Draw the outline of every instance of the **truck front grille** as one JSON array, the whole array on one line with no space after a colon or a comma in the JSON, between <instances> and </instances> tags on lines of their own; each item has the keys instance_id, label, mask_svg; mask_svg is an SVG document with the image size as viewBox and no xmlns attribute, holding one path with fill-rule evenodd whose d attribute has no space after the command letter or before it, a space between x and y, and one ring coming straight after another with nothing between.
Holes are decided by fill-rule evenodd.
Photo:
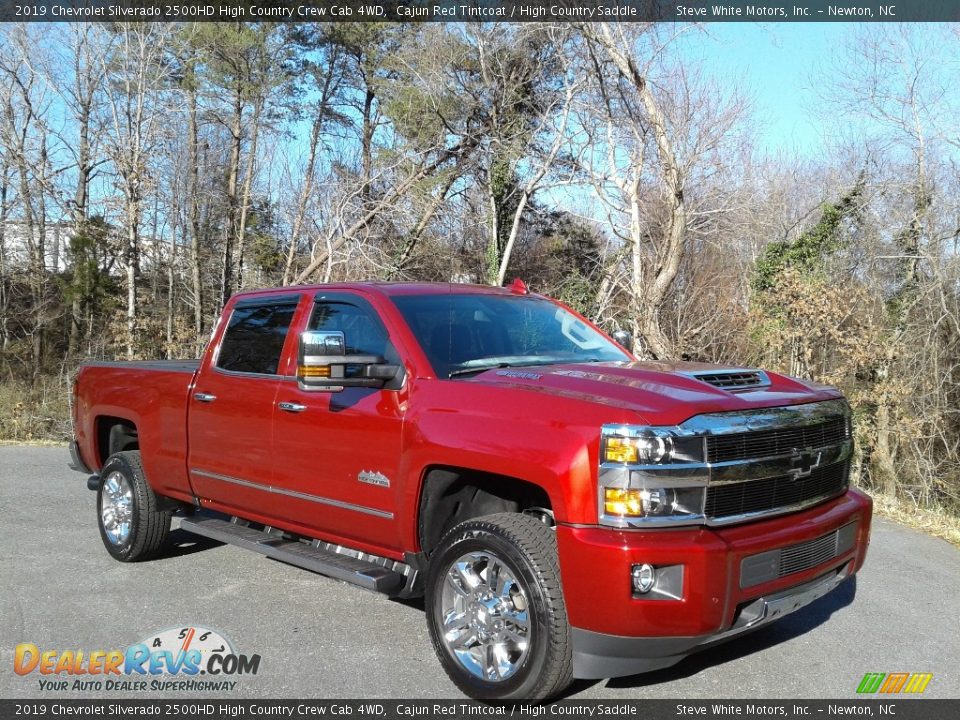
<instances>
[{"instance_id":1,"label":"truck front grille","mask_svg":"<svg viewBox=\"0 0 960 720\"><path fill-rule=\"evenodd\" d=\"M849 438L848 421L841 415L816 424L739 433L708 435L707 440L707 460L712 463L788 455L795 449L818 448L837 444Z\"/></svg>"},{"instance_id":2,"label":"truck front grille","mask_svg":"<svg viewBox=\"0 0 960 720\"><path fill-rule=\"evenodd\" d=\"M780 556L778 577L783 577L818 565L834 557L837 551L837 531L811 541L786 548L781 551Z\"/></svg>"},{"instance_id":3,"label":"truck front grille","mask_svg":"<svg viewBox=\"0 0 960 720\"><path fill-rule=\"evenodd\" d=\"M745 588L794 574L820 565L845 554L855 546L857 523L853 522L812 540L790 546L748 556L741 561L740 584L741 588Z\"/></svg>"},{"instance_id":4,"label":"truck front grille","mask_svg":"<svg viewBox=\"0 0 960 720\"><path fill-rule=\"evenodd\" d=\"M791 474L762 479L714 485L707 488L705 512L708 519L721 519L742 514L769 511L839 494L847 487L849 468L848 462L839 462L828 466L814 469L808 477L796 478Z\"/></svg>"}]
</instances>

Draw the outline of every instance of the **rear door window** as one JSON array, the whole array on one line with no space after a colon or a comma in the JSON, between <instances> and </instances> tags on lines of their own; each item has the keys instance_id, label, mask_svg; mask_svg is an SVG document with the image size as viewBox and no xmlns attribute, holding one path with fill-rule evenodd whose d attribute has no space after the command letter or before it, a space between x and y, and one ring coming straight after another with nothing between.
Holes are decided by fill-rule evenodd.
<instances>
[{"instance_id":1,"label":"rear door window","mask_svg":"<svg viewBox=\"0 0 960 720\"><path fill-rule=\"evenodd\" d=\"M277 373L284 344L297 304L297 299L282 302L246 303L236 306L232 313L220 347L216 367L224 371L272 375Z\"/></svg>"}]
</instances>

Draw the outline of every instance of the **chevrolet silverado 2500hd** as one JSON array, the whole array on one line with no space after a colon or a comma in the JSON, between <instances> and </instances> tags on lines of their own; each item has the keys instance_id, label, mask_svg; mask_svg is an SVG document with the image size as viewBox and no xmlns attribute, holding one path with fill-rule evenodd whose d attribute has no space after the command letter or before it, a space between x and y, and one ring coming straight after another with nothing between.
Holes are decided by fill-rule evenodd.
<instances>
[{"instance_id":1,"label":"chevrolet silverado 2500hd","mask_svg":"<svg viewBox=\"0 0 960 720\"><path fill-rule=\"evenodd\" d=\"M123 562L148 559L161 549L176 511L185 529L394 597L425 596L427 622L439 661L454 682L469 696L486 699L544 698L558 693L573 679L621 676L669 666L698 649L756 629L827 594L862 567L869 539L871 499L848 484L852 438L849 406L833 388L750 368L641 362L576 313L516 283L509 288L373 283L290 287L241 293L229 300L200 362L94 362L82 365L73 390L72 467L96 475L99 531L109 554Z\"/></svg>"}]
</instances>

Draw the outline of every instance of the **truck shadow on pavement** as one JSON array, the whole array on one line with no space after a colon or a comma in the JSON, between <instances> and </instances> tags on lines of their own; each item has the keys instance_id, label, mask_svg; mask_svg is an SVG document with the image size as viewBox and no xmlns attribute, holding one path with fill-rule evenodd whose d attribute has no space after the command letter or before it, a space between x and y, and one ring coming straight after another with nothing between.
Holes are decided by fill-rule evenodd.
<instances>
[{"instance_id":1,"label":"truck shadow on pavement","mask_svg":"<svg viewBox=\"0 0 960 720\"><path fill-rule=\"evenodd\" d=\"M832 592L806 607L755 631L708 649L692 654L669 668L635 675L609 679L605 683L606 687L620 689L654 687L660 684L692 676L709 667L721 665L766 649L800 636L828 621L833 613L851 604L855 598L858 579L854 576L841 584ZM562 699L577 694L603 680L576 680L563 695Z\"/></svg>"},{"instance_id":2,"label":"truck shadow on pavement","mask_svg":"<svg viewBox=\"0 0 960 720\"><path fill-rule=\"evenodd\" d=\"M154 560L160 560L189 555L195 553L222 546L224 543L176 528L170 531L167 541Z\"/></svg>"}]
</instances>

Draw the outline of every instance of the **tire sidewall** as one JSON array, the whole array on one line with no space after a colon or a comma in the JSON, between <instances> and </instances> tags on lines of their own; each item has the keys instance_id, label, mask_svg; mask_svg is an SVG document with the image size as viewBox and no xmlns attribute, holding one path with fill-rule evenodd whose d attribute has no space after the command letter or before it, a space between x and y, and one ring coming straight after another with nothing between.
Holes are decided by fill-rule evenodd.
<instances>
[{"instance_id":1,"label":"tire sidewall","mask_svg":"<svg viewBox=\"0 0 960 720\"><path fill-rule=\"evenodd\" d=\"M430 633L435 650L451 679L467 694L474 698L494 700L521 699L533 694L540 680L539 676L545 664L549 650L549 631L547 602L536 574L528 558L516 545L489 526L465 528L443 543L441 549L431 560L427 586L426 608ZM462 555L478 551L492 553L505 563L523 585L527 597L530 622L530 645L522 664L510 678L499 682L488 682L474 676L462 666L441 637L442 589L450 565Z\"/></svg>"},{"instance_id":2,"label":"tire sidewall","mask_svg":"<svg viewBox=\"0 0 960 720\"><path fill-rule=\"evenodd\" d=\"M142 525L140 506L140 485L142 481L138 474L127 459L120 455L114 455L107 460L101 471L96 500L97 520L101 538L107 550L115 559L125 562L130 561L141 531ZM131 510L131 530L126 542L119 544L114 544L109 538L103 524L102 513L102 496L104 492L104 485L108 477L115 472L122 474L131 488L132 505Z\"/></svg>"}]
</instances>

